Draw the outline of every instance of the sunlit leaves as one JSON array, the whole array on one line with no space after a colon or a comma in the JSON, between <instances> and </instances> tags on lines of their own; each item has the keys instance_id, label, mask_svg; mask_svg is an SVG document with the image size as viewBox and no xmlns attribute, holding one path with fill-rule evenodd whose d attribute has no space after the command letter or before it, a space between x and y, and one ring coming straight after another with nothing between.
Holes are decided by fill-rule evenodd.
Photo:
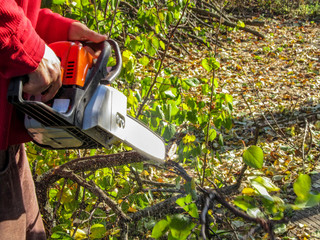
<instances>
[{"instance_id":1,"label":"sunlit leaves","mask_svg":"<svg viewBox=\"0 0 320 240\"><path fill-rule=\"evenodd\" d=\"M194 135L191 135L187 134L187 135L183 137L183 143L185 144L193 142L197 139L196 138Z\"/></svg>"},{"instance_id":2,"label":"sunlit leaves","mask_svg":"<svg viewBox=\"0 0 320 240\"><path fill-rule=\"evenodd\" d=\"M187 238L191 232L191 230L195 227L195 223L192 222L191 219L181 214L177 214L179 215L167 216L166 220L160 220L155 226L152 231L152 237L157 239L164 235L168 230L169 232L169 239L176 240L183 240Z\"/></svg>"},{"instance_id":3,"label":"sunlit leaves","mask_svg":"<svg viewBox=\"0 0 320 240\"><path fill-rule=\"evenodd\" d=\"M209 72L213 70L218 70L220 67L220 63L213 57L209 57L211 58L206 58L202 60L202 64L203 68Z\"/></svg>"},{"instance_id":4,"label":"sunlit leaves","mask_svg":"<svg viewBox=\"0 0 320 240\"><path fill-rule=\"evenodd\" d=\"M191 217L195 218L199 218L198 208L194 202L192 202L192 198L191 194L189 194L185 197L184 197L177 199L176 203L186 211Z\"/></svg>"},{"instance_id":5,"label":"sunlit leaves","mask_svg":"<svg viewBox=\"0 0 320 240\"><path fill-rule=\"evenodd\" d=\"M236 206L245 211L247 211L247 209L252 208L254 207L251 202L253 202L253 198L246 196L237 196L234 200L233 202ZM254 189L250 189L250 193L251 195L254 191Z\"/></svg>"},{"instance_id":6,"label":"sunlit leaves","mask_svg":"<svg viewBox=\"0 0 320 240\"><path fill-rule=\"evenodd\" d=\"M195 87L199 86L200 83L198 79L196 78L191 78L189 79L185 79L184 82L191 87Z\"/></svg>"},{"instance_id":7,"label":"sunlit leaves","mask_svg":"<svg viewBox=\"0 0 320 240\"><path fill-rule=\"evenodd\" d=\"M237 23L237 27L242 28L246 27L245 26L245 23L243 21L239 20Z\"/></svg>"},{"instance_id":8,"label":"sunlit leaves","mask_svg":"<svg viewBox=\"0 0 320 240\"><path fill-rule=\"evenodd\" d=\"M67 240L71 240L75 239L73 238L68 234L66 232L60 231L55 231L57 232L53 232L51 236L50 235L51 239L63 239ZM83 237L82 239L84 239Z\"/></svg>"},{"instance_id":9,"label":"sunlit leaves","mask_svg":"<svg viewBox=\"0 0 320 240\"><path fill-rule=\"evenodd\" d=\"M152 237L158 239L156 238L160 238L164 233L166 233L169 228L169 222L166 220L164 219L157 222L152 231Z\"/></svg>"},{"instance_id":10,"label":"sunlit leaves","mask_svg":"<svg viewBox=\"0 0 320 240\"><path fill-rule=\"evenodd\" d=\"M249 178L252 186L256 189L258 193L266 199L270 201L274 201L273 197L268 193L274 191L279 191L280 189L276 186L273 184L271 180L265 177L261 177L259 176L257 177L251 177Z\"/></svg>"},{"instance_id":11,"label":"sunlit leaves","mask_svg":"<svg viewBox=\"0 0 320 240\"><path fill-rule=\"evenodd\" d=\"M311 177L305 174L300 174L293 186L294 191L297 196L296 201L295 200L296 205L291 206L295 209L298 208L296 209L307 207L312 207L320 203L320 194L315 193L311 192Z\"/></svg>"},{"instance_id":12,"label":"sunlit leaves","mask_svg":"<svg viewBox=\"0 0 320 240\"><path fill-rule=\"evenodd\" d=\"M148 57L147 56L143 56L143 57L139 59L140 64L144 65L142 66L147 66L148 65L150 61Z\"/></svg>"},{"instance_id":13,"label":"sunlit leaves","mask_svg":"<svg viewBox=\"0 0 320 240\"><path fill-rule=\"evenodd\" d=\"M104 237L106 233L106 229L104 225L100 224L95 224L91 226L90 231L91 232L90 237L92 239L100 239Z\"/></svg>"},{"instance_id":14,"label":"sunlit leaves","mask_svg":"<svg viewBox=\"0 0 320 240\"><path fill-rule=\"evenodd\" d=\"M59 5L64 3L66 0L52 0L52 3L55 4Z\"/></svg>"},{"instance_id":15,"label":"sunlit leaves","mask_svg":"<svg viewBox=\"0 0 320 240\"><path fill-rule=\"evenodd\" d=\"M311 179L308 175L304 174L301 174L296 181L293 186L294 191L297 196L297 201L302 202L307 200L311 189Z\"/></svg>"}]
</instances>

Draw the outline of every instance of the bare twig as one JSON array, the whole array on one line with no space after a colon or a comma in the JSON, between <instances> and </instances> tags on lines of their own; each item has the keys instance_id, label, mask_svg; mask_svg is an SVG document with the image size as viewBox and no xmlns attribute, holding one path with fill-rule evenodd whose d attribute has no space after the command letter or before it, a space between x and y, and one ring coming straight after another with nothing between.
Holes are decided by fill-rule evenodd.
<instances>
[{"instance_id":1,"label":"bare twig","mask_svg":"<svg viewBox=\"0 0 320 240\"><path fill-rule=\"evenodd\" d=\"M97 9L96 0L93 0L94 6L94 17L96 22L97 28L98 29L96 29L98 33L100 33L99 24L99 22L97 16Z\"/></svg>"},{"instance_id":2,"label":"bare twig","mask_svg":"<svg viewBox=\"0 0 320 240\"><path fill-rule=\"evenodd\" d=\"M132 166L129 167L130 169L133 173L135 177L136 182L137 181L139 188L140 192L143 188L143 186L142 181L139 175L135 169L134 170Z\"/></svg>"},{"instance_id":3,"label":"bare twig","mask_svg":"<svg viewBox=\"0 0 320 240\"><path fill-rule=\"evenodd\" d=\"M209 109L211 109L212 108L214 104L213 99L214 93L214 89L215 87L214 82L216 75L216 70L214 67L212 70L211 93L210 98L210 105ZM206 147L209 148L209 133L211 125L211 123L212 111L209 111L209 114L207 127L205 141ZM205 177L205 176L207 165L208 152L206 152L204 157L203 168L201 183L200 183L203 188ZM222 20L222 17L220 17L219 25L218 26L216 32L216 43L218 40L219 33L220 29L220 25ZM217 43L215 46L214 57L216 57L217 53Z\"/></svg>"},{"instance_id":4,"label":"bare twig","mask_svg":"<svg viewBox=\"0 0 320 240\"><path fill-rule=\"evenodd\" d=\"M114 12L113 18L112 21L110 28L108 37L110 37L112 35L112 31L116 16L118 7L119 5L120 0L117 0L116 5Z\"/></svg>"}]
</instances>

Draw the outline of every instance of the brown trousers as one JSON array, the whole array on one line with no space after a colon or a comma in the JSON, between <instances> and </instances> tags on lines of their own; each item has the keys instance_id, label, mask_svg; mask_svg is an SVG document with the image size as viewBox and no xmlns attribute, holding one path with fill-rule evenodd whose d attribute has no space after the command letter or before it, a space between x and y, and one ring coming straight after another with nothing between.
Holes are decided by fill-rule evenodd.
<instances>
[{"instance_id":1,"label":"brown trousers","mask_svg":"<svg viewBox=\"0 0 320 240\"><path fill-rule=\"evenodd\" d=\"M23 145L17 145L15 146L10 146L7 151L0 151L0 240L41 240L46 239L45 232L41 217L35 192L35 189L25 150Z\"/></svg>"}]
</instances>

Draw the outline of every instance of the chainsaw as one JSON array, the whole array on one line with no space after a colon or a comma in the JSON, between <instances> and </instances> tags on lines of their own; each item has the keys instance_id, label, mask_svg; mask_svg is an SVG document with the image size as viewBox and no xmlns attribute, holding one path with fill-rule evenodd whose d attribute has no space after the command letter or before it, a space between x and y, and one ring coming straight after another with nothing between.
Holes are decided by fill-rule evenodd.
<instances>
[{"instance_id":1,"label":"chainsaw","mask_svg":"<svg viewBox=\"0 0 320 240\"><path fill-rule=\"evenodd\" d=\"M165 158L165 144L161 137L152 131L142 123L127 114L127 99L125 95L109 85L121 74L122 60L120 50L117 43L111 39L98 44L70 42L57 42L49 45L61 62L61 70L62 86L54 98L47 103L41 102L41 96L31 96L22 92L23 85L28 79L28 75L11 79L8 91L8 101L14 105L20 111L25 114L24 124L28 132L36 144L46 149L89 149L105 147L109 148L117 142L121 141L152 161L162 162ZM102 51L97 59L88 52L85 46ZM111 67L107 67L107 63L113 52L117 63Z\"/></svg>"}]
</instances>

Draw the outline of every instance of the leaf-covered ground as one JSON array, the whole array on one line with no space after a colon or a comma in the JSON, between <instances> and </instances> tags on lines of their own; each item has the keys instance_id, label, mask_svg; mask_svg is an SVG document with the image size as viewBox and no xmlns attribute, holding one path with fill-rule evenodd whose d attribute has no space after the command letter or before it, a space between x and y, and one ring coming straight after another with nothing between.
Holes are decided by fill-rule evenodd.
<instances>
[{"instance_id":1,"label":"leaf-covered ground","mask_svg":"<svg viewBox=\"0 0 320 240\"><path fill-rule=\"evenodd\" d=\"M248 33L237 31L222 35L224 42L218 50L218 56L221 66L216 76L219 80L220 90L232 95L234 99L234 125L231 131L225 131L224 153L220 155L222 164L218 164L218 159L214 159L217 163L213 168L225 182L232 183L239 172L242 164L241 158L244 147L256 143L263 149L265 155L263 171L245 172L269 177L282 190L277 194L287 202L294 202L295 196L291 186L300 173L314 173L320 171L319 159L320 141L320 74L320 27L318 23L301 20L268 19L263 27L259 27L259 31L265 35L266 39L260 40ZM209 50L205 49L200 52L194 52L186 60L189 64L181 64L180 71L184 71L187 76L207 77L205 72L201 67L201 60L211 53ZM290 224L284 229L278 229L285 236L294 236L298 239L312 239L316 237L313 232L303 225ZM218 143L212 142L213 149ZM246 188L246 180L242 187Z\"/></svg>"},{"instance_id":2,"label":"leaf-covered ground","mask_svg":"<svg viewBox=\"0 0 320 240\"><path fill-rule=\"evenodd\" d=\"M255 137L257 124L259 129L258 144L262 147L265 154L265 164L261 174L271 177L276 184L282 189L281 194L290 201L290 196L294 196L293 191L286 191L288 186L293 182L299 172L306 172L319 171L319 156L320 126L318 121L320 80L320 35L319 24L301 21L287 21L278 19L266 21L266 26L258 29L267 36L265 40L258 40L245 33L238 33L232 37L233 43L227 45L228 50L221 49L220 54L222 67L219 73L220 83L226 83L224 87L234 98L235 124L230 139L226 143L226 150L233 149L237 146L241 147L243 141L246 145L250 145ZM242 152L241 150L226 151L226 157L239 158ZM293 227L288 232L301 233L304 238L312 233ZM240 169L230 165L227 169Z\"/></svg>"}]
</instances>

